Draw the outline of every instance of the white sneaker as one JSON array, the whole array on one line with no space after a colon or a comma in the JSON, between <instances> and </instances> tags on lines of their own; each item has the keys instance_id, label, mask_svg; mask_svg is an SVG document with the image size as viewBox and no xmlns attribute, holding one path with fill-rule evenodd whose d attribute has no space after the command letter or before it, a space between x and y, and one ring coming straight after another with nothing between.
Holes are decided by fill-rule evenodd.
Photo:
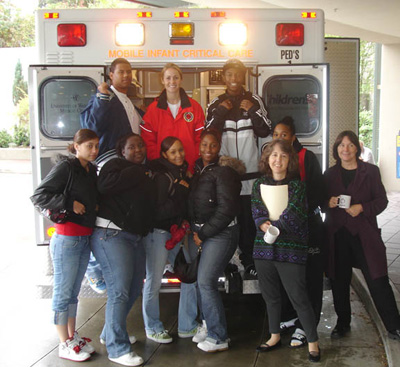
<instances>
[{"instance_id":1,"label":"white sneaker","mask_svg":"<svg viewBox=\"0 0 400 367\"><path fill-rule=\"evenodd\" d=\"M77 340L71 338L66 340L66 341L59 344L59 357L65 359L79 362L88 360L91 356L89 353L82 351Z\"/></svg>"},{"instance_id":2,"label":"white sneaker","mask_svg":"<svg viewBox=\"0 0 400 367\"><path fill-rule=\"evenodd\" d=\"M89 338L84 337L80 337L77 331L75 331L74 334L73 338L78 341L78 343L82 351L87 353L92 354L95 352L95 348L90 344L89 344L92 340Z\"/></svg>"},{"instance_id":3,"label":"white sneaker","mask_svg":"<svg viewBox=\"0 0 400 367\"><path fill-rule=\"evenodd\" d=\"M133 335L129 336L130 345L131 344L132 344L136 343L137 339L136 338L134 335ZM106 344L106 341L104 339L100 338L100 343L104 345Z\"/></svg>"},{"instance_id":4,"label":"white sneaker","mask_svg":"<svg viewBox=\"0 0 400 367\"><path fill-rule=\"evenodd\" d=\"M109 360L116 363L127 366L138 366L144 363L143 358L139 356L134 352L131 352L116 358L113 358L109 357Z\"/></svg>"},{"instance_id":5,"label":"white sneaker","mask_svg":"<svg viewBox=\"0 0 400 367\"><path fill-rule=\"evenodd\" d=\"M215 342L208 339L205 340L197 344L197 347L202 350L206 352L220 352L228 350L229 348L228 342L218 343Z\"/></svg>"},{"instance_id":6,"label":"white sneaker","mask_svg":"<svg viewBox=\"0 0 400 367\"><path fill-rule=\"evenodd\" d=\"M151 334L146 334L146 337L151 340L162 344L167 344L172 342L173 341L172 337L168 334L168 330L164 330L162 331L157 333Z\"/></svg>"},{"instance_id":7,"label":"white sneaker","mask_svg":"<svg viewBox=\"0 0 400 367\"><path fill-rule=\"evenodd\" d=\"M206 324L205 320L203 320L203 324L198 326L197 330L196 335L193 336L192 341L195 343L199 343L204 341L207 337L208 333Z\"/></svg>"}]
</instances>

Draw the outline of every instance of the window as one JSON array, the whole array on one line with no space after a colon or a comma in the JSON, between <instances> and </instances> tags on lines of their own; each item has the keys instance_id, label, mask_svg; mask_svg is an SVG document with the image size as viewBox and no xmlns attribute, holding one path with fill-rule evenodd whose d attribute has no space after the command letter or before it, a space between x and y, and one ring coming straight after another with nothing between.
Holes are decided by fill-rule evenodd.
<instances>
[{"instance_id":1,"label":"window","mask_svg":"<svg viewBox=\"0 0 400 367\"><path fill-rule=\"evenodd\" d=\"M321 122L320 113L321 109L320 92L321 88L318 80L310 75L280 75L269 78L263 86L263 99L267 105L268 115L271 120L276 124L286 116L291 116L294 120L297 136L310 137L314 135L320 128Z\"/></svg>"},{"instance_id":2,"label":"window","mask_svg":"<svg viewBox=\"0 0 400 367\"><path fill-rule=\"evenodd\" d=\"M94 81L88 78L70 78L53 78L45 80L40 87L41 125L40 127L43 134L48 137L54 139L71 140L76 132L81 128L80 123L80 113L87 105L91 95L95 94L97 86Z\"/></svg>"}]
</instances>

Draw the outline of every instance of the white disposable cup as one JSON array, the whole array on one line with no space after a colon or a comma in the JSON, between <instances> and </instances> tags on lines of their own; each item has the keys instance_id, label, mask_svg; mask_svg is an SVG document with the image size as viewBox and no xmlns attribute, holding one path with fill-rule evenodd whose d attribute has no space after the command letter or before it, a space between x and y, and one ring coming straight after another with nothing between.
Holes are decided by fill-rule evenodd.
<instances>
[{"instance_id":1,"label":"white disposable cup","mask_svg":"<svg viewBox=\"0 0 400 367\"><path fill-rule=\"evenodd\" d=\"M347 195L340 195L338 199L338 204L339 208L347 209L350 208L351 200L351 196Z\"/></svg>"},{"instance_id":2,"label":"white disposable cup","mask_svg":"<svg viewBox=\"0 0 400 367\"><path fill-rule=\"evenodd\" d=\"M280 230L276 227L271 225L268 229L264 236L264 241L269 244L273 244L279 235L280 234Z\"/></svg>"}]
</instances>

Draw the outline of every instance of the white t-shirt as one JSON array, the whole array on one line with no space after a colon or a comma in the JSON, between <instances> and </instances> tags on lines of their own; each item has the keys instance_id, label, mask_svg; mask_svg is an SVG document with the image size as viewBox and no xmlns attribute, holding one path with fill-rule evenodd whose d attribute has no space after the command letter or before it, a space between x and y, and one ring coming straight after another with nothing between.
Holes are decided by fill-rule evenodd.
<instances>
[{"instance_id":1,"label":"white t-shirt","mask_svg":"<svg viewBox=\"0 0 400 367\"><path fill-rule=\"evenodd\" d=\"M132 102L126 94L124 93L119 92L114 86L111 86L111 88L114 93L123 105L127 114L132 130L133 133L140 134L140 130L139 126L142 120L140 115L134 107L133 103Z\"/></svg>"},{"instance_id":2,"label":"white t-shirt","mask_svg":"<svg viewBox=\"0 0 400 367\"><path fill-rule=\"evenodd\" d=\"M168 102L167 101L170 110L174 118L175 119L178 113L179 109L181 105L181 101L180 101L176 104L172 104Z\"/></svg>"}]
</instances>

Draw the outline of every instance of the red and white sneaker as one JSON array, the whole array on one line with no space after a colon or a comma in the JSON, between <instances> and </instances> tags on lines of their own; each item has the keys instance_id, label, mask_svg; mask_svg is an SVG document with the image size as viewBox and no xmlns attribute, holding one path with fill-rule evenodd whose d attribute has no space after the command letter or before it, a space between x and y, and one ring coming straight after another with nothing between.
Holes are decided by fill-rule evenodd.
<instances>
[{"instance_id":1,"label":"red and white sneaker","mask_svg":"<svg viewBox=\"0 0 400 367\"><path fill-rule=\"evenodd\" d=\"M92 341L90 338L84 337L80 337L77 331L75 331L73 337L76 341L77 340L82 351L92 354L95 352L95 348L89 343Z\"/></svg>"},{"instance_id":2,"label":"red and white sneaker","mask_svg":"<svg viewBox=\"0 0 400 367\"><path fill-rule=\"evenodd\" d=\"M88 360L91 356L89 353L82 351L78 341L73 338L70 338L66 340L66 341L59 344L59 357L68 360L80 362Z\"/></svg>"}]
</instances>

